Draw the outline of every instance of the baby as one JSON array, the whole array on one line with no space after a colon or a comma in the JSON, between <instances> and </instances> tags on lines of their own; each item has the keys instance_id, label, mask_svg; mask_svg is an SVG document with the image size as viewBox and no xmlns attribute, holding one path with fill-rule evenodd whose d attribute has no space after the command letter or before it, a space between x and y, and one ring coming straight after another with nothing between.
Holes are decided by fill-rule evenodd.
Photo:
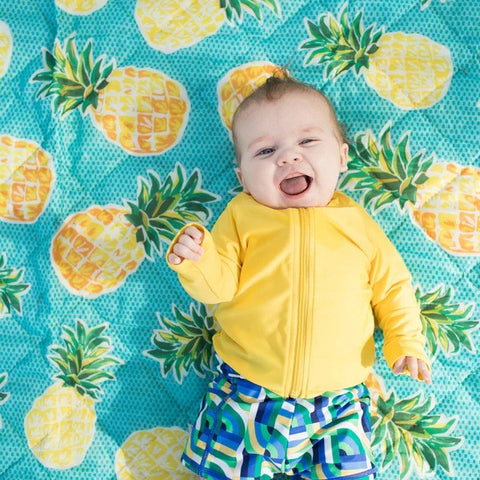
<instances>
[{"instance_id":1,"label":"baby","mask_svg":"<svg viewBox=\"0 0 480 480\"><path fill-rule=\"evenodd\" d=\"M376 476L370 446L369 395L364 383L375 360L373 333L375 323L383 330L385 359L395 373L405 372L430 384L431 380L417 304L409 275L401 257L381 229L355 201L335 190L340 173L347 169L348 147L331 104L321 92L282 73L272 77L242 102L234 116L232 129L238 167L236 171L244 191L231 200L210 233L201 224L188 224L174 239L167 253L168 264L176 271L185 290L198 301L218 305L215 315L220 327L213 344L221 364L208 389L182 459L185 465L206 480L271 479L275 473L286 473L296 479L371 479Z\"/></svg>"}]
</instances>

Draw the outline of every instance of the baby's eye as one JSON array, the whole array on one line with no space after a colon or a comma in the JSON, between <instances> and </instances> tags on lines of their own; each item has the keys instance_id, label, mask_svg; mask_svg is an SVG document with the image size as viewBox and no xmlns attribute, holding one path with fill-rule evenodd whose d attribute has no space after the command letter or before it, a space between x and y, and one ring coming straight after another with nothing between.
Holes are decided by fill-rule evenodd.
<instances>
[{"instance_id":1,"label":"baby's eye","mask_svg":"<svg viewBox=\"0 0 480 480\"><path fill-rule=\"evenodd\" d=\"M270 147L262 149L258 153L257 151L257 156L263 156L268 155L274 152L275 150L274 148Z\"/></svg>"},{"instance_id":2,"label":"baby's eye","mask_svg":"<svg viewBox=\"0 0 480 480\"><path fill-rule=\"evenodd\" d=\"M311 138L305 138L307 139L303 139L300 143L301 145L310 143L315 141L315 139Z\"/></svg>"}]
</instances>

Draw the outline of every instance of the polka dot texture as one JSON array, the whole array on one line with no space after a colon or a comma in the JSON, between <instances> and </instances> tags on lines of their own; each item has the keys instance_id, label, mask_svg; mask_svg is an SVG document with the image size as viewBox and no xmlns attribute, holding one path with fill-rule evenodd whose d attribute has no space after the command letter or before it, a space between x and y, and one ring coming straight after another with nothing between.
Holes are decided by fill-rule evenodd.
<instances>
[{"instance_id":1,"label":"polka dot texture","mask_svg":"<svg viewBox=\"0 0 480 480\"><path fill-rule=\"evenodd\" d=\"M188 317L192 303L163 259L168 242L164 240L116 290L91 300L71 293L60 282L52 262L51 241L69 216L95 205L125 207L138 199L142 182L153 170L163 183L180 162L187 177L198 170L200 187L218 196L218 201L207 204L209 215L205 222L210 228L232 196L231 190L237 186L230 136L219 115L217 84L228 71L245 63L263 60L288 67L296 77L321 89L330 98L351 140L368 130L376 139L389 123L393 146L408 132L411 156L423 152L437 163L455 163L480 169L480 87L480 66L476 58L480 36L480 10L464 0L433 0L422 10L420 0L406 0L402 2L351 0L348 5L350 21L361 10L365 28L373 24L385 31L421 35L450 49L453 65L451 83L444 97L428 109L402 110L368 85L362 72L347 71L334 80L327 78L322 65L306 65L303 44L308 38L306 20L317 22L320 14L331 12L336 18L344 4L343 0L279 2L282 16L278 17L263 4L261 21L246 12L241 23L223 23L216 33L189 47L167 55L148 46L133 15L137 0L108 0L104 7L88 15L78 16L63 12L52 0L37 2L21 0L0 3L0 20L7 24L13 37L13 51L8 69L1 79L0 134L34 141L52 156L55 182L47 207L34 224L0 222L0 253L6 256L8 268L24 269L23 281L31 287L21 298L21 310L0 318L0 374L8 372L8 380L1 390L11 395L0 407L0 471L3 479L34 478L76 479L115 478L115 453L134 431L176 426L189 431L210 377L200 378L191 367L180 384L171 371L163 376L160 362L144 352L154 349L154 332L161 328L159 316L175 321L175 308ZM425 415L436 415L453 426L443 435L461 440L446 451L449 472L437 464L434 479L475 478L480 470L480 433L477 420L480 414L478 395L479 372L474 353L479 344L479 311L472 302L480 297L479 255L452 255L424 233L409 209L393 203L378 211L366 206L400 252L412 274L414 284L424 296L441 288L451 291L449 302L465 315L453 321L471 321L457 352L449 355L442 346L433 362L433 385L428 388L407 378L393 377L382 357L382 335L376 333L378 363L375 372L382 380L387 396L394 391L397 401L416 395L432 399L432 409ZM73 34L79 52L91 40L93 59L103 58L103 66L111 62L114 68L155 69L180 83L187 93L190 110L186 127L177 145L159 155L135 156L108 141L92 120L90 110L76 110L63 117L54 114L52 97L37 97L42 84L31 80L43 67L43 49L53 50L56 39L62 45ZM91 327L108 322L106 334L122 364L106 368L115 378L101 384L103 390L95 407L97 418L93 440L82 464L72 470L54 471L41 465L27 446L24 419L34 402L55 380L56 370L48 358L52 346L62 344L62 326L73 327L79 318ZM401 478L398 458L376 477L381 480ZM350 185L343 190L363 204L363 193ZM421 473L413 467L409 479L421 478Z\"/></svg>"}]
</instances>

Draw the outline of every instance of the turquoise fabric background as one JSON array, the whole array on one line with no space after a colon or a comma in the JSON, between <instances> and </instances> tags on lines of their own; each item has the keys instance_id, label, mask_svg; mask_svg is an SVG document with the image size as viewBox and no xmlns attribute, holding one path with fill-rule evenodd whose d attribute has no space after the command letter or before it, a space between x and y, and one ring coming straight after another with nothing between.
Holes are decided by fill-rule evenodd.
<instances>
[{"instance_id":1,"label":"turquoise fabric background","mask_svg":"<svg viewBox=\"0 0 480 480\"><path fill-rule=\"evenodd\" d=\"M95 205L124 205L136 199L140 180L152 170L164 181L180 162L189 176L196 167L201 173L201 187L220 199L208 205L210 227L230 198L237 183L233 168L233 147L219 114L217 85L227 72L249 62L265 61L288 66L295 76L322 89L332 101L353 142L356 135L370 130L376 138L390 121L393 145L408 131L410 150L434 155L435 163L452 163L473 167L479 186L480 150L480 7L465 0L434 0L422 6L422 0L389 1L350 0L348 7L350 19L361 10L365 27L374 23L388 32L418 33L450 49L454 72L447 93L429 108L406 110L383 98L360 76L349 70L335 80L324 77L324 66L304 64L305 52L299 46L309 38L304 19L316 21L321 13L331 12L337 18L344 1L281 1L281 18L263 5L263 22L246 13L241 24L223 24L216 33L173 53L164 53L148 45L134 17L136 0L109 0L101 9L84 16L69 14L51 0L18 0L0 2L0 20L8 24L14 44L7 72L0 78L0 135L33 141L51 155L56 178L45 209L34 223L0 220L0 253L5 255L6 267L24 271L22 281L30 287L20 294L21 310L0 313L0 391L10 395L0 400L0 476L1 480L36 479L194 478L179 470L157 476L123 476L115 473L115 455L132 433L158 427L190 429L208 380L190 368L180 383L171 371L162 376L161 363L144 353L153 348L152 339L162 317L174 320L173 305L188 314L192 303L159 253L153 252L153 261L146 260L112 292L91 299L67 290L52 267L51 241L69 216ZM408 213L391 204L373 214L402 254L422 294L442 289L451 293L449 302L465 313L452 321L471 321L466 331L472 349L461 342L453 354L439 342L433 365L433 385L427 387L408 378L394 377L388 370L381 354L381 335L377 335L378 355L377 375L382 379L385 398L393 391L397 401L414 396L433 401L427 414L439 416L433 423L450 425L442 434L452 439L444 449L444 465L437 458L431 478L480 479L480 427L478 342L480 271L479 251L455 255L428 237ZM62 44L73 33L79 50L92 38L94 58L114 59L117 67L133 66L161 71L185 87L191 107L185 129L175 146L161 154L136 156L109 141L90 119L76 111L62 118L52 110L51 98L37 98L40 84L31 79L43 66L42 47L52 50L56 39ZM105 334L111 339L112 353L124 363L109 368L116 380L102 383L103 393L95 406L97 417L92 443L80 465L63 470L44 467L29 448L24 421L34 402L54 382L55 368L48 358L52 346L62 343L62 325L73 327L80 318L90 327L109 322ZM401 452L396 451L394 460L378 475L378 479L400 479ZM480 191L475 188L476 242L480 231ZM421 469L413 458L406 478L424 478ZM349 185L343 190L362 203L362 193ZM380 467L385 443L382 439L376 451ZM163 0L158 9L175 2ZM1 373L9 374L2 386Z\"/></svg>"}]
</instances>

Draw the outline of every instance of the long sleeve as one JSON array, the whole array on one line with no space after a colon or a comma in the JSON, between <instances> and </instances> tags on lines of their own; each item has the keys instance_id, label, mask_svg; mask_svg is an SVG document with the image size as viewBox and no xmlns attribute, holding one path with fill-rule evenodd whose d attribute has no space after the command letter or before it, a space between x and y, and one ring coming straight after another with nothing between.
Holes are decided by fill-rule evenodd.
<instances>
[{"instance_id":1,"label":"long sleeve","mask_svg":"<svg viewBox=\"0 0 480 480\"><path fill-rule=\"evenodd\" d=\"M387 364L391 369L396 361L403 356L411 356L422 360L429 364L428 358L424 350L425 339L422 333L422 327L420 317L420 310L411 281L411 276L400 255L383 231L372 219L371 233L376 245L375 253L371 263L370 280L372 291L372 306L376 321L384 333L384 343L383 350Z\"/></svg>"},{"instance_id":2,"label":"long sleeve","mask_svg":"<svg viewBox=\"0 0 480 480\"><path fill-rule=\"evenodd\" d=\"M167 264L178 274L181 284L190 296L203 303L214 304L230 301L237 291L241 262L240 256L241 248L231 210L228 206L217 221L211 233L203 226L195 223L187 225L176 235L167 252ZM204 252L200 260L196 262L185 259L178 265L174 265L168 262L168 257L177 239L189 225L193 225L200 229L204 235L202 245Z\"/></svg>"}]
</instances>

